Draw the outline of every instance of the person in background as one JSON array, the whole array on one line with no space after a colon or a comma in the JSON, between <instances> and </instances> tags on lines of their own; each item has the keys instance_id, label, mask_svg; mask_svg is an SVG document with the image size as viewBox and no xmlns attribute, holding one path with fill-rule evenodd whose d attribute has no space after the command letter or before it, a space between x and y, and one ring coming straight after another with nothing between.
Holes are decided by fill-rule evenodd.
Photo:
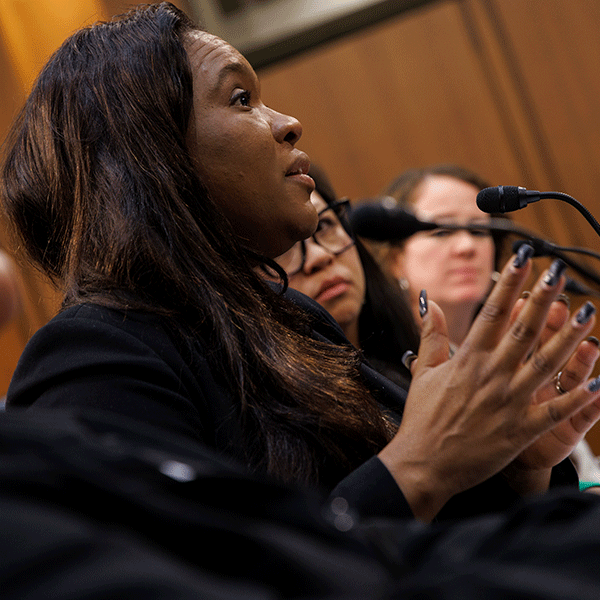
<instances>
[{"instance_id":1,"label":"person in background","mask_svg":"<svg viewBox=\"0 0 600 600\"><path fill-rule=\"evenodd\" d=\"M390 243L377 245L376 256L385 272L389 273L409 295L413 313L418 323L420 289L427 289L429 298L439 304L446 316L450 340L455 347L462 343L479 308L491 289L494 274L502 251L501 234L491 233L483 229L474 231L441 229L419 232L398 244ZM464 168L447 163L424 168L407 170L391 183L383 194L395 199L399 207L412 212L419 218L440 223L477 225L489 223L491 216L479 210L476 204L477 193L489 185L480 176Z\"/></svg>"},{"instance_id":2,"label":"person in background","mask_svg":"<svg viewBox=\"0 0 600 600\"><path fill-rule=\"evenodd\" d=\"M349 200L339 200L325 172L312 163L309 174L313 177L316 187L310 198L319 214L319 226L312 237L298 243L276 260L287 272L290 287L303 293L316 301L332 315L354 346L362 350L366 358L377 370L396 383L407 389L410 381L410 373L400 360L407 350L418 351L419 333L404 293L383 272L363 243L353 236L346 215Z\"/></svg>"},{"instance_id":3,"label":"person in background","mask_svg":"<svg viewBox=\"0 0 600 600\"><path fill-rule=\"evenodd\" d=\"M399 244L375 244L374 249L383 269L399 282L399 286L409 293L414 314L418 316L418 291L424 288L428 289L428 297L442 307L447 319L449 336L454 348L463 341L476 314L491 288L503 250L503 232L452 230L442 228L417 233ZM399 207L412 212L419 218L442 223L477 225L489 223L491 216L479 210L476 204L478 191L491 185L477 174L463 167L451 164L438 164L429 167L407 170L389 185L384 194L395 199ZM576 447L571 457L583 482L600 484L600 468L597 458L584 438ZM594 336L587 338L591 345L598 345L598 340ZM568 307L569 301L564 294L560 298ZM560 379L568 377L565 372Z\"/></svg>"},{"instance_id":4,"label":"person in background","mask_svg":"<svg viewBox=\"0 0 600 600\"><path fill-rule=\"evenodd\" d=\"M296 147L302 133L300 122L263 104L258 77L246 59L226 41L195 26L181 10L167 2L137 7L126 15L76 31L54 54L43 69L9 135L0 172L0 198L17 245L63 291L62 311L32 337L21 357L8 392L7 409L103 411L155 427L236 458L249 469L297 485L321 487L345 500L363 514L433 520L452 502L465 514L508 509L519 498L578 480L566 456L600 415L600 379L589 380L587 336L596 319L591 303L550 333L546 324L565 282L563 261L555 261L532 289L531 296L514 308L531 270L532 247L526 245L510 260L461 348L450 358L442 309L421 294L422 335L408 395L365 363L327 312L303 294L285 289L285 272L272 260L315 232L319 219L309 196L314 188L308 156ZM566 361L577 377L571 390L559 395L551 378ZM281 272L281 285L272 285L256 272L263 263ZM380 405L396 404L402 412L401 422L390 417Z\"/></svg>"}]
</instances>

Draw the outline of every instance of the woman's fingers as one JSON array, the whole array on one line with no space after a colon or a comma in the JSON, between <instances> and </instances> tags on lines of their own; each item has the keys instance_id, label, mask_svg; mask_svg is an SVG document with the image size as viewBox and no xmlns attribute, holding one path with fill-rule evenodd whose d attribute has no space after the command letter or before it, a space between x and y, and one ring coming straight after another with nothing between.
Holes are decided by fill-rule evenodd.
<instances>
[{"instance_id":1,"label":"woman's fingers","mask_svg":"<svg viewBox=\"0 0 600 600\"><path fill-rule=\"evenodd\" d=\"M582 342L556 378L555 385L556 391L560 393L568 392L584 381L589 377L600 354L599 343L596 338L591 337Z\"/></svg>"},{"instance_id":2,"label":"woman's fingers","mask_svg":"<svg viewBox=\"0 0 600 600\"><path fill-rule=\"evenodd\" d=\"M543 328L537 345L540 346L544 344L556 333L562 328L570 316L569 309L570 304L567 295L560 294L552 303L549 310L546 321ZM530 296L530 292L524 292L513 308L509 321L510 327L514 324L525 304L526 299ZM530 358L529 354L526 359Z\"/></svg>"},{"instance_id":3,"label":"woman's fingers","mask_svg":"<svg viewBox=\"0 0 600 600\"><path fill-rule=\"evenodd\" d=\"M533 248L525 243L520 247L518 252L505 266L498 281L479 312L463 345L466 351L471 348L475 349L492 350L500 341L506 330L513 307L531 270L530 258L533 253Z\"/></svg>"},{"instance_id":4,"label":"woman's fingers","mask_svg":"<svg viewBox=\"0 0 600 600\"><path fill-rule=\"evenodd\" d=\"M547 343L537 349L530 358L513 378L513 392L527 397L532 395L540 385L549 380L554 375L573 353L582 340L588 335L595 322L595 308L589 301L574 315L564 325Z\"/></svg>"},{"instance_id":5,"label":"woman's fingers","mask_svg":"<svg viewBox=\"0 0 600 600\"><path fill-rule=\"evenodd\" d=\"M599 343L597 339L592 337L581 343L571 358L552 382L557 393L563 394L574 389L588 379L600 354ZM573 430L579 434L585 434L597 421L600 416L600 401L596 401L586 405L580 410L570 417L570 422ZM569 442L566 438L562 441Z\"/></svg>"},{"instance_id":6,"label":"woman's fingers","mask_svg":"<svg viewBox=\"0 0 600 600\"><path fill-rule=\"evenodd\" d=\"M507 369L511 371L516 369L538 344L548 318L552 304L565 283L562 275L566 266L562 260L556 260L537 282L525 302L522 309L498 345L498 359L497 368ZM567 358L573 350L574 345L569 352L565 351L561 357L557 357L559 367ZM538 381L539 386L543 381Z\"/></svg>"},{"instance_id":7,"label":"woman's fingers","mask_svg":"<svg viewBox=\"0 0 600 600\"><path fill-rule=\"evenodd\" d=\"M435 302L427 301L426 295L421 295L422 318L421 339L418 354L418 361L411 361L410 369L413 377L420 371L426 368L434 367L448 360L449 356L449 340L445 317L442 310Z\"/></svg>"},{"instance_id":8,"label":"woman's fingers","mask_svg":"<svg viewBox=\"0 0 600 600\"><path fill-rule=\"evenodd\" d=\"M591 418L591 422L588 428L595 423L600 415L600 379L598 378L583 383L569 392L556 396L547 402L540 404L532 404L529 411L528 426L531 435L540 435L554 428L561 423L587 410Z\"/></svg>"}]
</instances>

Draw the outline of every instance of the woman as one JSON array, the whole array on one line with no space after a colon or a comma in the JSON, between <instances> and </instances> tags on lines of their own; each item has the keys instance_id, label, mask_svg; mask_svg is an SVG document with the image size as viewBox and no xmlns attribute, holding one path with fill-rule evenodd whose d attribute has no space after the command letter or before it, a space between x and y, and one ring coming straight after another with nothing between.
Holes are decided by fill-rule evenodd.
<instances>
[{"instance_id":1,"label":"woman","mask_svg":"<svg viewBox=\"0 0 600 600\"><path fill-rule=\"evenodd\" d=\"M332 315L354 346L362 350L365 356L377 370L396 383L408 390L411 374L402 363L401 358L407 350L417 351L419 343L418 331L409 306L401 290L386 277L361 241L353 237L346 217L347 201L339 201L324 171L312 164L309 173L315 181L316 188L310 197L319 215L319 225L313 237L298 243L276 260L287 272L290 287L303 293L316 301Z\"/></svg>"},{"instance_id":2,"label":"woman","mask_svg":"<svg viewBox=\"0 0 600 600\"><path fill-rule=\"evenodd\" d=\"M280 268L271 260L314 232L318 218L309 197L313 189L307 156L295 148L303 130L297 120L274 111L260 101L258 79L247 61L225 41L197 28L170 3L140 7L123 17L76 32L47 63L11 132L2 173L2 197L6 214L30 258L64 290L63 311L32 337L17 368L8 395L8 406L90 408L118 413L200 441L281 479L331 487L374 514L400 514L430 521L450 499L483 483L490 504L499 499L487 486L503 487L505 506L512 493L525 494L547 489L556 466L599 415L600 380L587 381L585 337L594 323L593 306L569 321L524 363L564 282L564 264L557 262L536 285L511 326L508 314L531 268L527 246L509 263L469 336L469 348L449 361L443 314L434 303L424 303L421 345L400 428L384 416L376 402L382 397L401 403L404 394L368 368L321 308L299 294L281 295L255 272L261 263ZM566 360L580 379L572 390L558 396L549 378Z\"/></svg>"},{"instance_id":3,"label":"woman","mask_svg":"<svg viewBox=\"0 0 600 600\"><path fill-rule=\"evenodd\" d=\"M409 293L414 315L418 317L418 297L420 289L427 289L431 299L441 306L447 319L450 339L455 346L463 342L478 309L491 288L492 280L502 249L501 238L484 230L460 231L442 229L417 233L400 244L389 244L378 249L377 253L383 267ZM477 225L489 223L491 216L479 210L476 204L477 193L489 185L483 179L464 168L448 164L408 170L398 177L383 194L395 199L400 207L415 213L417 217L441 223Z\"/></svg>"}]
</instances>

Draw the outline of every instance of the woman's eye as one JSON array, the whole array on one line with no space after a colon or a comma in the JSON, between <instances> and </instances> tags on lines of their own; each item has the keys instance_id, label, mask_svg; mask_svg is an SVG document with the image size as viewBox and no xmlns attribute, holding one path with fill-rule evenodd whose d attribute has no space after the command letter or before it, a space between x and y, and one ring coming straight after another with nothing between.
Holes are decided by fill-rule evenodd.
<instances>
[{"instance_id":1,"label":"woman's eye","mask_svg":"<svg viewBox=\"0 0 600 600\"><path fill-rule=\"evenodd\" d=\"M445 237L451 234L453 230L443 229L436 229L431 232L431 236L436 237Z\"/></svg>"},{"instance_id":2,"label":"woman's eye","mask_svg":"<svg viewBox=\"0 0 600 600\"><path fill-rule=\"evenodd\" d=\"M319 220L318 226L318 230L326 230L336 226L336 224L333 219L329 218L323 218Z\"/></svg>"},{"instance_id":3,"label":"woman's eye","mask_svg":"<svg viewBox=\"0 0 600 600\"><path fill-rule=\"evenodd\" d=\"M231 105L240 105L246 107L250 106L251 97L251 93L246 90L241 90L235 94L232 98Z\"/></svg>"},{"instance_id":4,"label":"woman's eye","mask_svg":"<svg viewBox=\"0 0 600 600\"><path fill-rule=\"evenodd\" d=\"M487 237L491 236L491 232L487 230L471 230L471 234L475 237Z\"/></svg>"}]
</instances>

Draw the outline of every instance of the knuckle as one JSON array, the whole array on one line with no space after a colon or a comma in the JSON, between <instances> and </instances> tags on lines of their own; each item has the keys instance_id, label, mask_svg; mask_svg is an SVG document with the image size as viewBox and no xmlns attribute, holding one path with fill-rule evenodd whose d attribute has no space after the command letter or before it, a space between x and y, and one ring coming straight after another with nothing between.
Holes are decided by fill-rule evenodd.
<instances>
[{"instance_id":1,"label":"knuckle","mask_svg":"<svg viewBox=\"0 0 600 600\"><path fill-rule=\"evenodd\" d=\"M547 406L548 415L553 423L558 423L563 420L562 413L556 404L550 401Z\"/></svg>"},{"instance_id":2,"label":"knuckle","mask_svg":"<svg viewBox=\"0 0 600 600\"><path fill-rule=\"evenodd\" d=\"M518 342L523 343L529 343L533 341L537 335L537 331L525 323L517 319L513 325L510 330L510 334L512 338Z\"/></svg>"},{"instance_id":3,"label":"knuckle","mask_svg":"<svg viewBox=\"0 0 600 600\"><path fill-rule=\"evenodd\" d=\"M488 301L482 307L479 312L478 317L485 321L490 322L494 322L502 318L506 313L506 307L500 304L494 302Z\"/></svg>"},{"instance_id":4,"label":"knuckle","mask_svg":"<svg viewBox=\"0 0 600 600\"><path fill-rule=\"evenodd\" d=\"M561 371L562 374L561 379L566 382L575 383L579 382L582 378L581 374L572 369L566 368Z\"/></svg>"},{"instance_id":5,"label":"knuckle","mask_svg":"<svg viewBox=\"0 0 600 600\"><path fill-rule=\"evenodd\" d=\"M554 364L541 352L536 352L529 361L533 369L540 374L545 376L553 373L554 369Z\"/></svg>"}]
</instances>

